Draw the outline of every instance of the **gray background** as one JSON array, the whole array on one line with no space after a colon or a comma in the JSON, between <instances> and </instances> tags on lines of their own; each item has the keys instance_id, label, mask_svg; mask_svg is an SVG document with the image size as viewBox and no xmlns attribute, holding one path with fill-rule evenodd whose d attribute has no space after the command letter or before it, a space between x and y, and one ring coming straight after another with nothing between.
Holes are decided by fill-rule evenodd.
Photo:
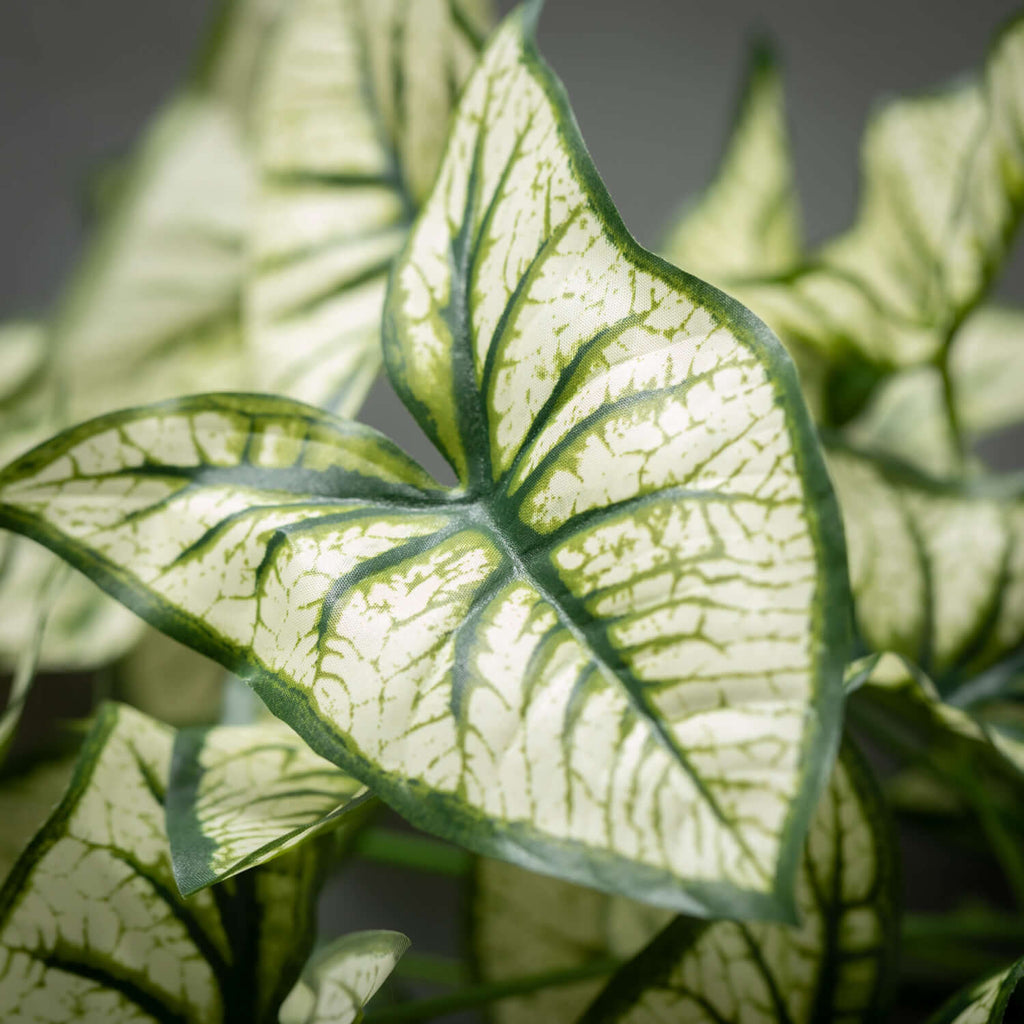
<instances>
[{"instance_id":1,"label":"gray background","mask_svg":"<svg viewBox=\"0 0 1024 1024\"><path fill-rule=\"evenodd\" d=\"M777 0L769 5L737 0L683 3L665 0L549 0L540 31L542 49L567 86L594 160L630 228L644 244L653 245L680 201L701 187L713 170L730 122L746 44L755 31L775 38L784 56L792 126L808 237L815 242L847 225L856 199L858 139L869 108L882 97L939 83L979 64L993 32L1016 8L1004 0L964 3L954 0L817 3ZM99 161L126 151L148 113L169 94L186 66L211 4L206 0L4 0L0 12L0 316L46 311L71 267L83 237L79 199L83 178ZM420 951L453 951L458 918L449 907L460 895L450 883L432 882L429 894L397 872L367 865L330 884L324 901L334 927L393 927L408 931ZM386 385L379 385L367 405L364 417L435 467L439 465ZM1021 296L1022 264L1018 258L1000 289Z\"/></svg>"}]
</instances>

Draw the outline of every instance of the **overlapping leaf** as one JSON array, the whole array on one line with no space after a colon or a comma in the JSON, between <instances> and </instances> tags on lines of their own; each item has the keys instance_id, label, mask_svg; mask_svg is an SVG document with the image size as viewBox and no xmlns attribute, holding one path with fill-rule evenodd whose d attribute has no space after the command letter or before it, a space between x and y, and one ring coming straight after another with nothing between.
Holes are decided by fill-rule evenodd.
<instances>
[{"instance_id":1,"label":"overlapping leaf","mask_svg":"<svg viewBox=\"0 0 1024 1024\"><path fill-rule=\"evenodd\" d=\"M996 38L982 78L919 97L896 101L883 108L869 125L863 151L863 182L860 208L855 226L820 251L809 266L779 281L768 281L740 290L740 296L774 327L787 343L811 348L838 360L852 353L882 366L904 366L934 360L948 343L960 321L984 295L1002 263L1024 207L1024 19L1016 19Z\"/></svg>"},{"instance_id":2,"label":"overlapping leaf","mask_svg":"<svg viewBox=\"0 0 1024 1024\"><path fill-rule=\"evenodd\" d=\"M290 728L274 723L179 730L176 738L167 801L167 825L177 886L184 896L264 862L328 829L355 828L363 818L357 813L371 798L367 788L314 753Z\"/></svg>"},{"instance_id":3,"label":"overlapping leaf","mask_svg":"<svg viewBox=\"0 0 1024 1024\"><path fill-rule=\"evenodd\" d=\"M712 183L693 204L685 208L669 231L662 247L669 261L728 290L731 283L745 278L774 276L795 267L802 256L800 216L787 129L781 73L770 51L760 46L753 53L739 111L724 154Z\"/></svg>"},{"instance_id":4,"label":"overlapping leaf","mask_svg":"<svg viewBox=\"0 0 1024 1024\"><path fill-rule=\"evenodd\" d=\"M519 11L501 29L465 92L439 182L395 272L386 314L388 368L399 391L460 474L461 486L446 492L378 434L283 400L224 396L189 400L102 418L57 438L5 471L0 488L2 522L45 540L151 621L236 670L320 753L364 781L415 822L477 849L560 875L699 913L785 916L803 836L835 742L846 620L845 561L834 502L790 364L764 326L721 294L643 252L625 232L586 156L558 87L532 47L527 15Z\"/></svg>"},{"instance_id":5,"label":"overlapping leaf","mask_svg":"<svg viewBox=\"0 0 1024 1024\"><path fill-rule=\"evenodd\" d=\"M893 376L879 391L862 417L850 426L849 435L859 444L908 461L926 472L939 476L954 475L963 469L960 453L961 444L967 451L989 435L1024 421L1024 392L1019 385L1024 373L1024 311L1007 307L985 306L970 316L956 334L950 347L948 373L951 393L947 396L941 372L935 367L918 367ZM958 439L953 432L954 422L963 436ZM954 403L951 417L948 402Z\"/></svg>"},{"instance_id":6,"label":"overlapping leaf","mask_svg":"<svg viewBox=\"0 0 1024 1024\"><path fill-rule=\"evenodd\" d=\"M261 179L252 244L255 266L247 296L247 326L258 390L289 395L348 415L355 414L380 368L380 323L389 266L406 239L412 216L428 192L440 160L455 99L474 63L489 20L489 0L422 0L381 3L376 0L298 0L288 8L267 68L257 132Z\"/></svg>"},{"instance_id":7,"label":"overlapping leaf","mask_svg":"<svg viewBox=\"0 0 1024 1024\"><path fill-rule=\"evenodd\" d=\"M628 959L637 953L670 921L672 912L643 903L530 872L504 862L481 858L475 867L473 893L473 946L477 967L484 980L490 982L577 970L581 977L571 983L550 986L493 1004L490 1016L496 1024L531 1024L536 1021L574 1021L604 986L613 961Z\"/></svg>"},{"instance_id":8,"label":"overlapping leaf","mask_svg":"<svg viewBox=\"0 0 1024 1024\"><path fill-rule=\"evenodd\" d=\"M730 922L699 922L679 917L615 977L581 1019L581 1024L644 1024L667 1021L679 1024L809 1024L826 1021L842 1024L880 1021L891 978L899 925L895 909L898 890L897 865L882 801L866 766L847 744L812 823L798 881L800 926Z\"/></svg>"},{"instance_id":9,"label":"overlapping leaf","mask_svg":"<svg viewBox=\"0 0 1024 1024\"><path fill-rule=\"evenodd\" d=\"M862 640L871 650L899 652L921 666L943 689L1015 652L1024 640L1024 505L1020 496L1001 487L935 480L906 465L834 447L828 459L845 521L857 623Z\"/></svg>"},{"instance_id":10,"label":"overlapping leaf","mask_svg":"<svg viewBox=\"0 0 1024 1024\"><path fill-rule=\"evenodd\" d=\"M172 1020L200 1024L223 1021L272 1022L298 976L312 942L322 850L315 842L185 902L175 890L163 820L163 798L171 756L173 731L124 706L107 705L87 739L67 794L17 863L0 894L0 1016L28 1024L100 1019L127 1021Z\"/></svg>"},{"instance_id":11,"label":"overlapping leaf","mask_svg":"<svg viewBox=\"0 0 1024 1024\"><path fill-rule=\"evenodd\" d=\"M1024 973L1024 959L1016 962L1006 969L972 986L957 995L929 1020L928 1024L1002 1024L1011 999Z\"/></svg>"},{"instance_id":12,"label":"overlapping leaf","mask_svg":"<svg viewBox=\"0 0 1024 1024\"><path fill-rule=\"evenodd\" d=\"M361 1011L387 978L409 945L409 940L399 933L387 931L368 931L347 936L332 943L315 956L304 971L302 977L281 1008L280 1024L349 1024L362 1019Z\"/></svg>"}]
</instances>

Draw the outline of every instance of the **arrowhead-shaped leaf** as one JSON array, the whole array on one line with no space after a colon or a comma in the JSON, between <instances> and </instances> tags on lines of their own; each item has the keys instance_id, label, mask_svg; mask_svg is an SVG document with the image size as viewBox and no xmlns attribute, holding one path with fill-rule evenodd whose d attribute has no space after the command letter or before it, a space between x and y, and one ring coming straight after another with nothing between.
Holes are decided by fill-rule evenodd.
<instances>
[{"instance_id":1,"label":"arrowhead-shaped leaf","mask_svg":"<svg viewBox=\"0 0 1024 1024\"><path fill-rule=\"evenodd\" d=\"M866 765L848 743L811 825L798 882L800 926L731 922L701 922L679 917L617 975L581 1019L580 1024L653 1024L665 1021L682 1024L816 1024L823 1021L870 1024L883 1018L883 1007L892 977L899 928L896 910L899 883L895 849L883 801Z\"/></svg>"},{"instance_id":2,"label":"arrowhead-shaped leaf","mask_svg":"<svg viewBox=\"0 0 1024 1024\"><path fill-rule=\"evenodd\" d=\"M997 484L947 482L928 477L903 464L836 447L829 452L829 466L839 497L846 529L857 623L862 640L871 650L898 652L921 666L943 689L999 661L1024 642L1024 504L1019 495Z\"/></svg>"},{"instance_id":3,"label":"arrowhead-shaped leaf","mask_svg":"<svg viewBox=\"0 0 1024 1024\"><path fill-rule=\"evenodd\" d=\"M863 186L857 221L849 231L822 249L805 269L785 278L741 289L739 294L789 342L804 345L837 359L850 351L882 366L904 366L937 358L961 320L983 297L1004 260L1024 208L1024 18L1017 18L996 38L982 77L919 97L895 101L884 107L869 125L863 148Z\"/></svg>"},{"instance_id":4,"label":"arrowhead-shaped leaf","mask_svg":"<svg viewBox=\"0 0 1024 1024\"><path fill-rule=\"evenodd\" d=\"M359 825L363 817L355 812L372 799L366 787L317 755L290 729L277 722L181 730L176 736L167 800L167 827L178 888L185 896L270 859L324 831Z\"/></svg>"},{"instance_id":5,"label":"arrowhead-shaped leaf","mask_svg":"<svg viewBox=\"0 0 1024 1024\"><path fill-rule=\"evenodd\" d=\"M4 1020L46 1024L97 1019L183 1021L210 1024L233 1021L272 1022L296 979L313 940L322 851L315 843L185 901L176 893L163 821L163 800L174 732L124 706L106 705L85 743L67 794L18 861L0 893L0 1015Z\"/></svg>"},{"instance_id":6,"label":"arrowhead-shaped leaf","mask_svg":"<svg viewBox=\"0 0 1024 1024\"><path fill-rule=\"evenodd\" d=\"M1015 990L1024 974L1024 957L1007 968L957 994L930 1019L927 1024L1001 1024L1006 1019L1005 1014Z\"/></svg>"},{"instance_id":7,"label":"arrowhead-shaped leaf","mask_svg":"<svg viewBox=\"0 0 1024 1024\"><path fill-rule=\"evenodd\" d=\"M844 553L834 500L790 363L765 327L727 297L642 251L626 232L586 155L559 87L534 50L526 15L519 11L499 31L464 94L438 184L395 272L386 312L388 367L399 392L459 472L461 486L445 491L377 433L283 400L225 396L200 398L109 416L68 432L15 463L0 478L0 521L42 539L159 627L216 658L253 683L266 703L321 754L362 780L416 823L476 849L583 882L698 913L788 915L800 846L836 741L848 612Z\"/></svg>"},{"instance_id":8,"label":"arrowhead-shaped leaf","mask_svg":"<svg viewBox=\"0 0 1024 1024\"><path fill-rule=\"evenodd\" d=\"M387 978L409 946L409 940L399 933L388 931L367 931L347 936L332 943L311 959L298 983L281 1008L279 1024L352 1024L363 1019L361 1011Z\"/></svg>"},{"instance_id":9,"label":"arrowhead-shaped leaf","mask_svg":"<svg viewBox=\"0 0 1024 1024\"><path fill-rule=\"evenodd\" d=\"M418 0L413 4L390 4L367 0L296 0L286 8L267 66L256 128L260 181L252 240L255 267L247 291L247 329L257 390L286 394L347 415L356 413L380 368L380 321L389 269L436 174L456 97L475 61L489 18L487 0Z\"/></svg>"},{"instance_id":10,"label":"arrowhead-shaped leaf","mask_svg":"<svg viewBox=\"0 0 1024 1024\"><path fill-rule=\"evenodd\" d=\"M781 72L770 50L760 45L753 53L737 117L714 179L696 202L686 207L669 231L662 247L669 261L726 289L735 281L751 277L768 277L794 268L802 256L800 216L787 128Z\"/></svg>"}]
</instances>

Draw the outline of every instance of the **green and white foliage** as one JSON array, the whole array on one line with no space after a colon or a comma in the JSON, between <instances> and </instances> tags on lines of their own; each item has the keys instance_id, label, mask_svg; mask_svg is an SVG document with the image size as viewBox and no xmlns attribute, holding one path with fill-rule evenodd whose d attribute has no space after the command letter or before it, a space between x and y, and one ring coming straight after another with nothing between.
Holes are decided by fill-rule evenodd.
<instances>
[{"instance_id":1,"label":"green and white foliage","mask_svg":"<svg viewBox=\"0 0 1024 1024\"><path fill-rule=\"evenodd\" d=\"M857 624L862 642L872 651L894 651L914 661L944 689L1015 651L1024 640L1024 500L1000 486L940 481L891 460L875 458L844 448L832 447L827 458L845 522Z\"/></svg>"},{"instance_id":2,"label":"green and white foliage","mask_svg":"<svg viewBox=\"0 0 1024 1024\"><path fill-rule=\"evenodd\" d=\"M484 981L493 982L581 968L582 980L548 987L495 1003L489 1012L494 1024L533 1024L538 1021L567 1022L575 1020L601 990L607 979L607 964L612 960L627 960L640 951L672 918L671 911L527 871L502 861L479 858L474 874L473 897L473 950L478 971ZM596 967L592 978L585 975L589 965Z\"/></svg>"},{"instance_id":3,"label":"green and white foliage","mask_svg":"<svg viewBox=\"0 0 1024 1024\"><path fill-rule=\"evenodd\" d=\"M963 317L980 301L1001 266L1024 206L1024 19L1018 18L995 40L982 77L922 96L894 101L882 109L868 126L863 151L863 181L860 208L854 227L818 252L809 266L785 279L742 290L740 295L784 337L836 358L850 351L884 367L911 365L937 359Z\"/></svg>"},{"instance_id":4,"label":"green and white foliage","mask_svg":"<svg viewBox=\"0 0 1024 1024\"><path fill-rule=\"evenodd\" d=\"M859 444L909 462L936 476L954 475L963 469L959 447L968 450L990 435L1024 421L1024 393L1019 385L1024 376L1024 310L993 305L981 307L969 317L955 335L949 351L948 372L951 392L947 397L941 372L934 366L919 367L894 375L881 386L863 416L850 425L848 435ZM953 433L952 424L956 423L963 437L958 439ZM952 399L954 416L949 415L948 399Z\"/></svg>"},{"instance_id":5,"label":"green and white foliage","mask_svg":"<svg viewBox=\"0 0 1024 1024\"><path fill-rule=\"evenodd\" d=\"M167 800L167 827L178 888L185 896L266 861L326 830L352 829L363 820L357 813L371 798L366 787L315 754L292 730L276 721L252 725L183 729L176 736Z\"/></svg>"},{"instance_id":6,"label":"green and white foliage","mask_svg":"<svg viewBox=\"0 0 1024 1024\"><path fill-rule=\"evenodd\" d=\"M916 748L932 764L950 775L981 783L984 778L1008 783L1019 796L1024 782L1024 741L1000 729L969 709L957 705L955 691L946 702L933 683L920 669L900 656L889 653L862 659L850 667L853 673L851 707L855 720L864 720L882 739L896 732L901 748Z\"/></svg>"},{"instance_id":7,"label":"green and white foliage","mask_svg":"<svg viewBox=\"0 0 1024 1024\"><path fill-rule=\"evenodd\" d=\"M848 613L844 555L837 510L789 361L764 326L728 298L644 252L626 233L583 148L560 88L534 50L528 10L513 14L497 34L463 95L438 183L395 271L386 314L388 366L396 387L457 470L461 484L445 491L377 433L284 400L225 396L192 399L106 417L68 432L15 463L0 477L0 521L45 541L152 622L249 679L270 709L326 757L368 784L414 822L475 849L571 879L700 914L788 917L800 847L836 742Z\"/></svg>"},{"instance_id":8,"label":"green and white foliage","mask_svg":"<svg viewBox=\"0 0 1024 1024\"><path fill-rule=\"evenodd\" d=\"M622 968L582 1018L579 1024L651 1024L668 1020L676 1024L867 1024L881 1019L893 971L899 928L895 904L898 897L898 867L882 800L869 770L850 744L846 744L811 827L798 879L799 926L724 921L704 922L678 917L638 957Z\"/></svg>"},{"instance_id":9,"label":"green and white foliage","mask_svg":"<svg viewBox=\"0 0 1024 1024\"><path fill-rule=\"evenodd\" d=\"M771 51L761 45L753 52L739 110L724 154L712 183L694 203L685 207L662 245L667 260L728 290L732 283L746 278L771 276L792 269L802 257L801 221L787 126L781 72Z\"/></svg>"},{"instance_id":10,"label":"green and white foliage","mask_svg":"<svg viewBox=\"0 0 1024 1024\"><path fill-rule=\"evenodd\" d=\"M490 20L488 0L297 0L287 7L267 65L256 127L260 184L251 243L254 266L247 290L247 331L257 390L286 394L349 416L356 412L380 369L380 322L389 269L436 174L456 98L473 65Z\"/></svg>"},{"instance_id":11,"label":"green and white foliage","mask_svg":"<svg viewBox=\"0 0 1024 1024\"><path fill-rule=\"evenodd\" d=\"M1011 999L1024 973L1024 959L1017 961L1008 968L968 988L951 999L939 1012L929 1019L928 1024L1001 1024L1005 1020L1010 1024L1005 1015Z\"/></svg>"},{"instance_id":12,"label":"green and white foliage","mask_svg":"<svg viewBox=\"0 0 1024 1024\"><path fill-rule=\"evenodd\" d=\"M363 1019L361 1011L387 978L409 946L409 940L399 933L381 930L356 933L342 938L330 944L313 957L305 969L300 980L281 1007L279 1024L350 1024Z\"/></svg>"},{"instance_id":13,"label":"green and white foliage","mask_svg":"<svg viewBox=\"0 0 1024 1024\"><path fill-rule=\"evenodd\" d=\"M106 704L85 743L66 796L19 859L0 893L0 1015L5 1021L46 1024L85 1020L216 1022L272 1022L296 980L313 940L322 851L316 842L184 902L175 889L163 820L163 802L174 732L124 706Z\"/></svg>"}]
</instances>

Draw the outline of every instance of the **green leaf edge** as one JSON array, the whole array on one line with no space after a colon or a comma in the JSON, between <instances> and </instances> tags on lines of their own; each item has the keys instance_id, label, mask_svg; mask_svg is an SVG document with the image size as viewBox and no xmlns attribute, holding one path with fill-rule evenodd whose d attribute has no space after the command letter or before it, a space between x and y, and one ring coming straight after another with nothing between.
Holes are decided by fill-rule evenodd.
<instances>
[{"instance_id":1,"label":"green leaf edge","mask_svg":"<svg viewBox=\"0 0 1024 1024\"><path fill-rule=\"evenodd\" d=\"M1003 1021L1005 1012L1017 986L1024 977L1024 956L1003 972L999 972L971 985L957 993L941 1007L937 1013L928 1019L927 1024L954 1024L956 1017L965 1011L971 1009L975 1002L977 989L1001 973L1006 975L999 988L999 993L990 1014L986 1017L986 1024L999 1024Z\"/></svg>"},{"instance_id":2,"label":"green leaf edge","mask_svg":"<svg viewBox=\"0 0 1024 1024\"><path fill-rule=\"evenodd\" d=\"M573 169L608 233L630 260L700 304L714 308L739 341L760 357L771 372L794 444L793 455L805 487L805 510L820 561L812 627L817 649L813 712L816 724L809 729L800 760L805 770L800 790L792 802L782 832L773 891L747 891L723 882L693 882L682 891L677 878L666 870L643 866L620 855L589 850L582 843L538 837L530 826L487 820L415 780L401 781L352 753L344 740L317 719L302 696L283 688L276 676L249 661L245 651L227 645L203 624L156 596L137 594L117 565L92 556L84 547L22 512L0 503L0 526L18 531L51 548L150 624L217 661L247 681L274 715L287 723L319 754L359 779L416 825L479 853L499 857L526 868L550 873L552 864L563 877L692 914L795 922L795 878L811 818L839 746L843 700L843 674L851 641L851 603L842 520L818 441L790 358L770 328L736 300L642 248L627 231L587 151L565 91L536 48L535 31L543 0L530 0L508 17L520 19L526 60L557 114L561 136L573 159ZM379 432L304 404L263 395L235 393L174 399L143 408L185 411L247 401L283 402L336 429L365 431L393 450L397 447ZM118 422L127 410L94 419L40 445L0 472L0 490L22 470L90 434ZM397 392L441 452L435 433L421 420L395 359L389 297L384 318L385 365Z\"/></svg>"},{"instance_id":3,"label":"green leaf edge","mask_svg":"<svg viewBox=\"0 0 1024 1024\"><path fill-rule=\"evenodd\" d=\"M890 889L896 898L888 906L888 929L882 932L883 951L879 955L880 972L874 988L874 1003L863 1011L862 1021L881 1019L895 989L898 957L901 938L899 929L901 877L899 846L895 829L884 797L864 755L849 737L844 736L841 751L843 763L865 815L870 820L879 867L878 887ZM678 962L707 930L719 924L743 924L738 922L691 919L681 915L671 922L634 957L619 968L575 1024L616 1024L623 1021L647 987L669 977ZM830 975L826 964L815 977L819 983ZM817 1021L820 1008L816 1004L808 1019ZM781 1024L788 1024L788 1018L781 1018ZM1023 959L1020 964L1024 974Z\"/></svg>"},{"instance_id":4,"label":"green leaf edge","mask_svg":"<svg viewBox=\"0 0 1024 1024\"><path fill-rule=\"evenodd\" d=\"M180 893L185 898L288 851L280 847L298 835L305 834L304 842L342 825L347 817L363 816L377 801L369 790L349 802L340 805L314 823L296 827L256 849L233 864L229 870L218 873L211 866L218 845L203 829L195 810L198 804L201 781L205 773L199 762L199 755L205 743L205 736L217 726L195 726L178 730L174 740L168 786L164 803L166 829L170 842L172 870Z\"/></svg>"}]
</instances>

